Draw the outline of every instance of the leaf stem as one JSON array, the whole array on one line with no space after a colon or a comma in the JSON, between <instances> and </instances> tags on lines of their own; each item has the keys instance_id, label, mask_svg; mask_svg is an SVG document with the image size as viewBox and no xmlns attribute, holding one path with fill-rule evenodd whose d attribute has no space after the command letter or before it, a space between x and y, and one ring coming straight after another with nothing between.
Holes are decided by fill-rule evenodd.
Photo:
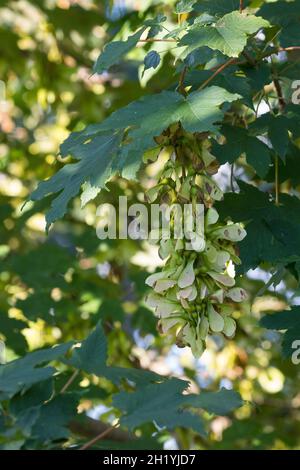
<instances>
[{"instance_id":1,"label":"leaf stem","mask_svg":"<svg viewBox=\"0 0 300 470\"><path fill-rule=\"evenodd\" d=\"M247 60L247 62L248 62L253 66L257 65L256 64L256 62L254 58L249 54L247 53L249 52L243 51L242 53Z\"/></svg>"},{"instance_id":2,"label":"leaf stem","mask_svg":"<svg viewBox=\"0 0 300 470\"><path fill-rule=\"evenodd\" d=\"M278 206L279 204L279 195L280 191L279 182L279 159L277 155L275 157L275 205Z\"/></svg>"},{"instance_id":3,"label":"leaf stem","mask_svg":"<svg viewBox=\"0 0 300 470\"><path fill-rule=\"evenodd\" d=\"M239 10L241 14L242 10L243 12L244 7L243 0L240 0Z\"/></svg>"},{"instance_id":4,"label":"leaf stem","mask_svg":"<svg viewBox=\"0 0 300 470\"><path fill-rule=\"evenodd\" d=\"M236 60L235 58L231 58L220 66L206 81L202 83L202 85L197 89L200 90L204 88L220 73L226 68L230 65L234 63Z\"/></svg>"},{"instance_id":5,"label":"leaf stem","mask_svg":"<svg viewBox=\"0 0 300 470\"><path fill-rule=\"evenodd\" d=\"M119 422L116 423L116 424L110 427L104 431L100 434L96 436L81 447L80 448L79 450L86 450L97 442L105 437L112 432L115 428L119 427Z\"/></svg>"},{"instance_id":6,"label":"leaf stem","mask_svg":"<svg viewBox=\"0 0 300 470\"><path fill-rule=\"evenodd\" d=\"M178 90L183 96L187 96L185 95L187 94L184 87L184 82L185 78L188 68L186 65L181 72L179 79Z\"/></svg>"},{"instance_id":7,"label":"leaf stem","mask_svg":"<svg viewBox=\"0 0 300 470\"><path fill-rule=\"evenodd\" d=\"M274 87L275 87L278 98L279 106L281 112L285 112L284 111L286 104L281 86L277 73L274 63L272 63L273 79ZM279 203L279 195L280 191L279 178L279 160L277 154L275 157L275 203L278 207Z\"/></svg>"},{"instance_id":8,"label":"leaf stem","mask_svg":"<svg viewBox=\"0 0 300 470\"><path fill-rule=\"evenodd\" d=\"M289 52L293 51L300 50L300 46L291 46L283 48L282 47L274 49L271 51L266 52L262 55L256 60L253 58L251 58L253 62L253 65L257 63L258 61L268 57L279 52ZM247 61L241 61L237 59L233 59L232 64L237 65L247 65L248 62L249 64L249 60L250 56L249 55ZM214 66L209 70L216 70L218 67ZM243 55L245 55L244 52Z\"/></svg>"},{"instance_id":9,"label":"leaf stem","mask_svg":"<svg viewBox=\"0 0 300 470\"><path fill-rule=\"evenodd\" d=\"M168 39L160 38L162 39L156 38L150 38L146 39L141 39L137 42L145 42L143 43L152 42L177 42L177 40L176 39L166 38Z\"/></svg>"},{"instance_id":10,"label":"leaf stem","mask_svg":"<svg viewBox=\"0 0 300 470\"><path fill-rule=\"evenodd\" d=\"M60 395L61 394L65 393L70 386L74 381L79 373L79 370L75 370L71 376L65 384L60 391Z\"/></svg>"},{"instance_id":11,"label":"leaf stem","mask_svg":"<svg viewBox=\"0 0 300 470\"><path fill-rule=\"evenodd\" d=\"M230 177L230 183L232 192L235 193L234 182L234 164L233 162L231 166Z\"/></svg>"},{"instance_id":12,"label":"leaf stem","mask_svg":"<svg viewBox=\"0 0 300 470\"><path fill-rule=\"evenodd\" d=\"M282 90L278 77L274 77L276 78L273 78L273 82L275 87L278 98L279 106L281 111L283 111L286 105Z\"/></svg>"}]
</instances>

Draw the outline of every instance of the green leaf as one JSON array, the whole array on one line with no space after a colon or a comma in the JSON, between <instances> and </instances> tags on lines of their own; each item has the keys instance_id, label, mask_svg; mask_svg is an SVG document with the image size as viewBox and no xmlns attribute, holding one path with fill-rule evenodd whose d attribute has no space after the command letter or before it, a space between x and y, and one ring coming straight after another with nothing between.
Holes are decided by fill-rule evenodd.
<instances>
[{"instance_id":1,"label":"green leaf","mask_svg":"<svg viewBox=\"0 0 300 470\"><path fill-rule=\"evenodd\" d=\"M41 407L53 397L53 380L45 380L34 385L24 392L18 394L10 400L9 409L9 413L14 419L16 432L21 432L23 436L30 437L32 434L32 429L40 416Z\"/></svg>"},{"instance_id":2,"label":"green leaf","mask_svg":"<svg viewBox=\"0 0 300 470\"><path fill-rule=\"evenodd\" d=\"M6 344L13 350L17 353L23 353L26 348L27 343L24 337L21 332L27 325L25 322L11 318L2 312L0 312L0 334L4 336Z\"/></svg>"},{"instance_id":3,"label":"green leaf","mask_svg":"<svg viewBox=\"0 0 300 470\"><path fill-rule=\"evenodd\" d=\"M146 25L140 29L133 35L128 38L127 41L116 41L109 43L105 46L104 50L99 56L93 68L93 72L100 74L107 70L112 66L119 63L123 57L127 54L136 46L145 30L146 30Z\"/></svg>"},{"instance_id":4,"label":"green leaf","mask_svg":"<svg viewBox=\"0 0 300 470\"><path fill-rule=\"evenodd\" d=\"M263 134L267 133L270 140L275 153L279 155L284 162L290 141L289 132L294 130L298 123L298 120L293 117L289 118L287 116L279 115L275 116L270 113L266 113L255 121L250 127L250 131L257 133ZM297 129L296 134L297 136Z\"/></svg>"},{"instance_id":5,"label":"green leaf","mask_svg":"<svg viewBox=\"0 0 300 470\"><path fill-rule=\"evenodd\" d=\"M125 414L121 419L122 424L132 430L138 426L147 423L154 423L160 427L165 427L168 429L173 429L177 427L189 428L202 435L205 435L203 424L201 418L181 409L184 402L184 397L182 393L188 386L187 382L176 379L171 379L161 384L152 384L146 387L142 390L130 393L122 392L114 396L113 401L113 405L123 411Z\"/></svg>"},{"instance_id":6,"label":"green leaf","mask_svg":"<svg viewBox=\"0 0 300 470\"><path fill-rule=\"evenodd\" d=\"M82 144L74 149L72 155L76 158L81 160L76 163L66 165L51 178L44 182L40 183L38 187L30 196L33 201L39 200L50 194L61 192L52 202L51 208L46 217L47 225L47 229L56 220L65 214L70 199L77 195L84 182L89 181L92 187L103 188L106 182L114 173L114 159L116 158L122 136L118 133L114 133L109 135L103 134L93 135L93 139L89 142ZM85 134L86 141L90 136Z\"/></svg>"},{"instance_id":7,"label":"green leaf","mask_svg":"<svg viewBox=\"0 0 300 470\"><path fill-rule=\"evenodd\" d=\"M288 311L278 312L264 316L260 322L262 326L268 329L277 330L286 330L283 337L282 346L283 356L287 358L292 356L296 348L300 350L300 307L293 307ZM295 348L294 342L298 342L298 344Z\"/></svg>"},{"instance_id":8,"label":"green leaf","mask_svg":"<svg viewBox=\"0 0 300 470\"><path fill-rule=\"evenodd\" d=\"M50 290L55 287L59 287L62 288L66 286L66 282L64 278L65 274L72 264L74 258L69 251L53 243L47 242L35 248L19 255L11 259L9 263L9 268L20 277L23 283L32 288L38 293L41 293L46 287ZM29 265L31 269L27 269Z\"/></svg>"},{"instance_id":9,"label":"green leaf","mask_svg":"<svg viewBox=\"0 0 300 470\"><path fill-rule=\"evenodd\" d=\"M68 362L74 367L78 369L84 370L88 372L100 375L102 371L106 364L107 356L107 341L103 329L99 323L96 328L92 332L83 342L82 340L81 346L74 348L73 352L72 357Z\"/></svg>"},{"instance_id":10,"label":"green leaf","mask_svg":"<svg viewBox=\"0 0 300 470\"><path fill-rule=\"evenodd\" d=\"M135 140L135 145L140 145L139 138L146 142L149 147L153 146L153 137L158 135L170 125L180 121L185 129L192 132L216 131L215 123L221 119L224 113L219 108L224 102L232 102L240 98L240 95L230 93L220 87L212 86L200 91L196 91L192 93L186 98L176 92L165 91L161 93L144 97L115 112L100 125L100 129L104 131L124 128L124 122L127 126L139 128L130 131L128 136Z\"/></svg>"},{"instance_id":11,"label":"green leaf","mask_svg":"<svg viewBox=\"0 0 300 470\"><path fill-rule=\"evenodd\" d=\"M176 5L175 10L174 10L176 14L188 13L192 11L193 11L193 6L196 2L198 0L180 0Z\"/></svg>"},{"instance_id":12,"label":"green leaf","mask_svg":"<svg viewBox=\"0 0 300 470\"><path fill-rule=\"evenodd\" d=\"M160 63L160 55L155 51L151 51L145 56L144 61L144 67L145 65L144 71L145 71L151 68L156 69Z\"/></svg>"},{"instance_id":13,"label":"green leaf","mask_svg":"<svg viewBox=\"0 0 300 470\"><path fill-rule=\"evenodd\" d=\"M10 404L10 412L15 416L19 416L23 414L25 410L26 410L38 407L49 400L53 394L53 382L50 378L50 380L43 381L36 384L31 387L23 393L17 395L11 399Z\"/></svg>"},{"instance_id":14,"label":"green leaf","mask_svg":"<svg viewBox=\"0 0 300 470\"><path fill-rule=\"evenodd\" d=\"M55 360L64 355L70 348L73 343L69 342L49 349L38 350L28 354L22 358L15 360L4 365L0 366L0 399L6 399L11 397L17 393L41 381L48 379L53 376L56 370L52 367L42 367L37 368L36 366Z\"/></svg>"},{"instance_id":15,"label":"green leaf","mask_svg":"<svg viewBox=\"0 0 300 470\"><path fill-rule=\"evenodd\" d=\"M279 25L281 28L277 37L283 47L294 46L299 46L300 44L299 30L300 24L300 1L298 0L285 2L286 1L281 1L264 3L262 7L257 13L271 22L271 23Z\"/></svg>"},{"instance_id":16,"label":"green leaf","mask_svg":"<svg viewBox=\"0 0 300 470\"><path fill-rule=\"evenodd\" d=\"M212 15L219 16L223 16L228 13L239 10L240 4L240 0L201 0L197 2L194 8L196 12L203 13L208 13ZM249 0L244 0L244 7L247 7L249 3Z\"/></svg>"},{"instance_id":17,"label":"green leaf","mask_svg":"<svg viewBox=\"0 0 300 470\"><path fill-rule=\"evenodd\" d=\"M225 89L231 93L237 93L241 96L241 100L245 102L246 105L253 109L253 106L251 89L248 78L243 77L238 74L238 69L231 67L230 70L225 69L222 73L218 74L214 79L214 85L218 86ZM213 75L213 72L209 70L194 70L189 73L186 76L185 84L193 87L190 89L193 91L197 89L208 79Z\"/></svg>"},{"instance_id":18,"label":"green leaf","mask_svg":"<svg viewBox=\"0 0 300 470\"><path fill-rule=\"evenodd\" d=\"M39 442L45 442L55 440L66 439L70 433L68 426L71 420L76 414L76 410L78 399L78 395L68 393L66 394L57 396L40 408L38 417L32 429L32 436Z\"/></svg>"},{"instance_id":19,"label":"green leaf","mask_svg":"<svg viewBox=\"0 0 300 470\"><path fill-rule=\"evenodd\" d=\"M225 15L225 16L218 20L214 26L200 26L196 25L190 29L186 35L181 40L179 44L181 46L188 46L185 53L188 54L198 47L207 46L214 50L218 50L230 57L238 57L246 45L248 37L257 32L260 28L269 27L269 23L264 19L251 15L247 16L236 11L232 12Z\"/></svg>"},{"instance_id":20,"label":"green leaf","mask_svg":"<svg viewBox=\"0 0 300 470\"><path fill-rule=\"evenodd\" d=\"M178 379L172 378L160 384L151 384L142 390L131 393L122 392L114 396L113 403L116 407L122 410L126 414L121 418L121 422L131 430L144 423L150 422L154 422L160 427L165 427L173 430L176 426L190 428L203 435L204 431L202 422L200 418L189 411L187 411L187 407L203 409L215 414L226 415L243 404L240 395L236 392L223 389L217 392L202 392L198 395L194 394L182 394L186 390L189 383Z\"/></svg>"},{"instance_id":21,"label":"green leaf","mask_svg":"<svg viewBox=\"0 0 300 470\"><path fill-rule=\"evenodd\" d=\"M211 413L222 416L227 415L244 404L241 398L240 394L234 391L222 388L222 389L216 392L209 392L203 391L198 395L188 395L188 403L192 406L198 407L203 409Z\"/></svg>"},{"instance_id":22,"label":"green leaf","mask_svg":"<svg viewBox=\"0 0 300 470\"><path fill-rule=\"evenodd\" d=\"M146 96L113 113L105 120L101 124L89 126L81 132L71 134L61 147L62 156L70 154L80 161L76 163L67 164L56 174L48 180L39 184L38 188L31 194L31 199L35 201L43 198L50 194L60 193L52 202L51 208L46 217L47 223L47 228L56 220L65 214L70 199L77 195L83 183L89 182L92 187L103 188L108 180L117 173L121 173L124 178L134 179L142 161L143 153L147 150L155 147L154 137L159 135L173 123L180 122L186 130L192 132L217 131L216 123L222 120L224 112L220 107L225 102L229 103L239 99L240 95L231 93L217 86L213 86L192 93L186 98L176 92L167 91L154 95ZM127 135L129 143L121 145L125 128L129 128Z\"/></svg>"},{"instance_id":23,"label":"green leaf","mask_svg":"<svg viewBox=\"0 0 300 470\"><path fill-rule=\"evenodd\" d=\"M262 178L267 174L271 160L269 147L255 137L248 134L247 130L243 128L227 126L222 126L221 133L226 136L226 143L222 145L215 143L214 144L211 151L214 154L221 164L223 164L227 162L232 163L243 154L245 154L247 158L247 162L255 169L258 175Z\"/></svg>"},{"instance_id":24,"label":"green leaf","mask_svg":"<svg viewBox=\"0 0 300 470\"><path fill-rule=\"evenodd\" d=\"M82 342L80 347L73 350L72 358L66 362L76 368L95 375L104 377L116 384L120 384L123 378L141 386L145 386L150 382L161 380L164 380L164 377L149 371L130 368L114 367L106 367L107 355L107 340L100 322L84 342Z\"/></svg>"},{"instance_id":25,"label":"green leaf","mask_svg":"<svg viewBox=\"0 0 300 470\"><path fill-rule=\"evenodd\" d=\"M158 14L155 18L146 20L144 23L145 26L150 27L150 29L147 35L147 38L152 38L162 31L163 31L162 23L164 23L167 19L167 17L166 16L162 14Z\"/></svg>"},{"instance_id":26,"label":"green leaf","mask_svg":"<svg viewBox=\"0 0 300 470\"><path fill-rule=\"evenodd\" d=\"M226 194L223 201L215 205L221 217L225 219L229 217L234 221L239 222L246 222L247 236L239 245L242 262L241 268L244 273L249 269L258 267L262 262L268 262L275 266L281 267L281 265L287 266L289 263L300 260L299 246L300 242L300 201L297 197L293 197L283 194L280 195L280 205L276 206L273 200L271 201L268 193L264 193L253 186L240 181L238 182L241 189L240 193L230 193Z\"/></svg>"},{"instance_id":27,"label":"green leaf","mask_svg":"<svg viewBox=\"0 0 300 470\"><path fill-rule=\"evenodd\" d=\"M300 184L299 162L300 160L300 149L290 141L287 152L286 157L284 163L280 158L278 168L279 178L279 182L282 183L286 181L286 180L290 180L291 184L295 187ZM270 170L269 174L268 174L266 179L270 182L274 182L275 178L275 170L273 165Z\"/></svg>"}]
</instances>

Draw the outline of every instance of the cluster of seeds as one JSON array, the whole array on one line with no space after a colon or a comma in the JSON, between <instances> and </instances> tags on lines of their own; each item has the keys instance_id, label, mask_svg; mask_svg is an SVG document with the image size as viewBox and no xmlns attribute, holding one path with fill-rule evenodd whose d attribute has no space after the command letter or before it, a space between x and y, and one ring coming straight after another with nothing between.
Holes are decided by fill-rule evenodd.
<instances>
[{"instance_id":1,"label":"cluster of seeds","mask_svg":"<svg viewBox=\"0 0 300 470\"><path fill-rule=\"evenodd\" d=\"M193 220L199 215L198 208L203 207L203 224L196 230L183 233L183 237L178 237L178 220L175 209L170 216L168 238L163 227L156 228L151 238L159 241L159 255L165 262L163 269L147 278L146 283L153 289L146 299L146 304L154 310L159 319L159 331L163 333L174 331L177 345L182 347L190 346L195 357L200 357L206 346L206 339L209 334L221 333L230 338L235 334L236 324L232 316L236 303L246 300L247 294L241 287L235 287L235 274L234 265L240 263L235 244L245 237L246 233L242 226L231 222L221 223L217 212L213 205L215 200L221 200L224 195L212 177L219 167L209 148L209 142L205 134L188 134L179 126L158 138L159 144L163 147L172 148L171 156L164 168L157 185L148 191L147 198L152 203L167 204L179 207L187 205L191 208L188 216Z\"/></svg>"}]
</instances>

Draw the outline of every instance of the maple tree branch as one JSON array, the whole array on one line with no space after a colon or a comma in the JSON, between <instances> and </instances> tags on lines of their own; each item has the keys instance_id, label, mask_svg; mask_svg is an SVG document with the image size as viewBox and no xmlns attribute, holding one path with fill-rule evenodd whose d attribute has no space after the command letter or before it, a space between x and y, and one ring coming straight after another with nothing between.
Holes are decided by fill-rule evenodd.
<instances>
[{"instance_id":1,"label":"maple tree branch","mask_svg":"<svg viewBox=\"0 0 300 470\"><path fill-rule=\"evenodd\" d=\"M119 426L119 422L116 423L116 424L108 428L82 446L79 450L86 450L97 442L102 439L108 435L115 429Z\"/></svg>"},{"instance_id":2,"label":"maple tree branch","mask_svg":"<svg viewBox=\"0 0 300 470\"><path fill-rule=\"evenodd\" d=\"M279 178L279 159L277 155L275 157L275 205L278 206L279 204L279 195L280 191Z\"/></svg>"},{"instance_id":3,"label":"maple tree branch","mask_svg":"<svg viewBox=\"0 0 300 470\"><path fill-rule=\"evenodd\" d=\"M85 415L84 416L80 415L75 419L71 420L68 426L71 432L76 435L87 439L88 440L93 439L107 431L111 426L96 419L91 418ZM119 428L115 428L109 432L110 440L118 442L126 442L134 440L135 436L132 434Z\"/></svg>"},{"instance_id":4,"label":"maple tree branch","mask_svg":"<svg viewBox=\"0 0 300 470\"><path fill-rule=\"evenodd\" d=\"M185 78L188 68L186 65L181 72L179 79L178 90L183 96L186 96L186 92L184 86L184 82Z\"/></svg>"},{"instance_id":5,"label":"maple tree branch","mask_svg":"<svg viewBox=\"0 0 300 470\"><path fill-rule=\"evenodd\" d=\"M79 370L75 370L71 376L65 384L60 391L60 395L61 394L65 393L70 386L74 381L78 375L79 374Z\"/></svg>"},{"instance_id":6,"label":"maple tree branch","mask_svg":"<svg viewBox=\"0 0 300 470\"><path fill-rule=\"evenodd\" d=\"M300 46L290 46L288 47L283 47L279 48L279 51L284 51L288 52L289 51L300 50Z\"/></svg>"},{"instance_id":7,"label":"maple tree branch","mask_svg":"<svg viewBox=\"0 0 300 470\"><path fill-rule=\"evenodd\" d=\"M283 93L281 85L275 68L273 63L273 75L274 73L273 80L274 86L278 97L279 107L282 113L284 111L286 104ZM277 154L275 157L275 203L278 207L279 203L280 184L279 181L279 159Z\"/></svg>"},{"instance_id":8,"label":"maple tree branch","mask_svg":"<svg viewBox=\"0 0 300 470\"><path fill-rule=\"evenodd\" d=\"M231 58L223 64L204 82L203 81L202 85L197 89L200 90L204 88L220 73L226 68L236 62L236 60L235 58Z\"/></svg>"},{"instance_id":9,"label":"maple tree branch","mask_svg":"<svg viewBox=\"0 0 300 470\"><path fill-rule=\"evenodd\" d=\"M282 90L280 82L278 78L276 77L277 78L273 78L274 87L275 87L278 98L279 104L279 106L282 112L284 109L286 104L285 101Z\"/></svg>"},{"instance_id":10,"label":"maple tree branch","mask_svg":"<svg viewBox=\"0 0 300 470\"><path fill-rule=\"evenodd\" d=\"M256 60L249 54L245 51L242 52L242 53L245 58L246 58L247 62L248 62L253 66L257 65L256 64Z\"/></svg>"},{"instance_id":11,"label":"maple tree branch","mask_svg":"<svg viewBox=\"0 0 300 470\"><path fill-rule=\"evenodd\" d=\"M234 164L233 162L231 166L230 177L230 183L232 192L235 193L234 182Z\"/></svg>"},{"instance_id":12,"label":"maple tree branch","mask_svg":"<svg viewBox=\"0 0 300 470\"><path fill-rule=\"evenodd\" d=\"M291 46L287 47L283 47L277 48L271 51L269 51L263 54L257 61L253 58L251 56L251 61L249 54L247 57L247 61L241 61L238 59L232 59L232 61L230 65L245 65L249 63L250 61L254 64L252 65L257 65L259 61L270 56L279 52L289 52L293 51L300 50L300 46ZM215 66L210 69L211 71L220 69L219 68L219 66ZM243 52L243 55L246 56L246 53ZM226 68L229 64L226 63Z\"/></svg>"},{"instance_id":13,"label":"maple tree branch","mask_svg":"<svg viewBox=\"0 0 300 470\"><path fill-rule=\"evenodd\" d=\"M145 42L143 43L152 42L171 42L173 43L178 41L175 39L165 39L161 38L163 39L153 38L149 38L147 39L141 39L137 42Z\"/></svg>"}]
</instances>

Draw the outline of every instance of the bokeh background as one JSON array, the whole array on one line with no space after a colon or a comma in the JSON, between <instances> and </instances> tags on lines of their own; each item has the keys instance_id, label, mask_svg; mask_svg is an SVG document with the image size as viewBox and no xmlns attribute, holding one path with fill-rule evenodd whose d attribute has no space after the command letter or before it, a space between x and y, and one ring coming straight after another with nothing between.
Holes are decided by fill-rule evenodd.
<instances>
[{"instance_id":1,"label":"bokeh background","mask_svg":"<svg viewBox=\"0 0 300 470\"><path fill-rule=\"evenodd\" d=\"M140 184L117 179L108 184L110 192L102 192L96 200L81 208L79 199L74 201L67 215L46 234L44 216L51 199L36 204L24 203L39 181L53 175L63 164L58 154L59 145L71 131L102 120L114 110L147 93L153 93L171 85L174 56L171 45L159 45L163 60L156 73L148 71L142 79L144 49L137 47L126 62L101 75L91 75L92 65L104 44L112 37L122 39L135 30L146 15L154 15L159 1L119 0L112 1L72 0L34 0L6 1L0 0L0 78L5 86L0 113L0 337L6 343L6 359L11 360L31 350L71 339L84 339L101 318L109 341L109 363L146 368L165 375L191 379L192 390L215 390L222 387L239 391L246 403L230 417L207 417L209 433L205 440L192 432L165 433L162 443L166 448L244 449L287 449L300 448L300 367L281 357L280 350L280 333L259 327L259 320L265 313L284 310L289 304L300 304L300 297L294 279L289 275L275 287L262 290L271 276L268 266L248 273L241 282L250 294L250 299L235 312L239 330L233 340L211 339L207 350L200 360L195 360L188 348L179 349L166 337L160 337L156 330L156 319L143 303L146 288L144 282L148 272L154 271L160 262L156 250L145 242L122 240L100 242L96 235L96 207L101 202L116 202L118 195L127 195L132 203L143 200L144 188L150 186L158 168L151 164L142 174ZM80 413L109 422L111 418L110 394L112 385L98 378L86 378L79 383L82 388L93 385L102 387L81 400ZM229 188L229 174L226 166L221 168L218 177L224 189ZM248 178L247 168L239 167L240 177ZM173 8L174 1L164 0L164 8Z\"/></svg>"}]
</instances>

